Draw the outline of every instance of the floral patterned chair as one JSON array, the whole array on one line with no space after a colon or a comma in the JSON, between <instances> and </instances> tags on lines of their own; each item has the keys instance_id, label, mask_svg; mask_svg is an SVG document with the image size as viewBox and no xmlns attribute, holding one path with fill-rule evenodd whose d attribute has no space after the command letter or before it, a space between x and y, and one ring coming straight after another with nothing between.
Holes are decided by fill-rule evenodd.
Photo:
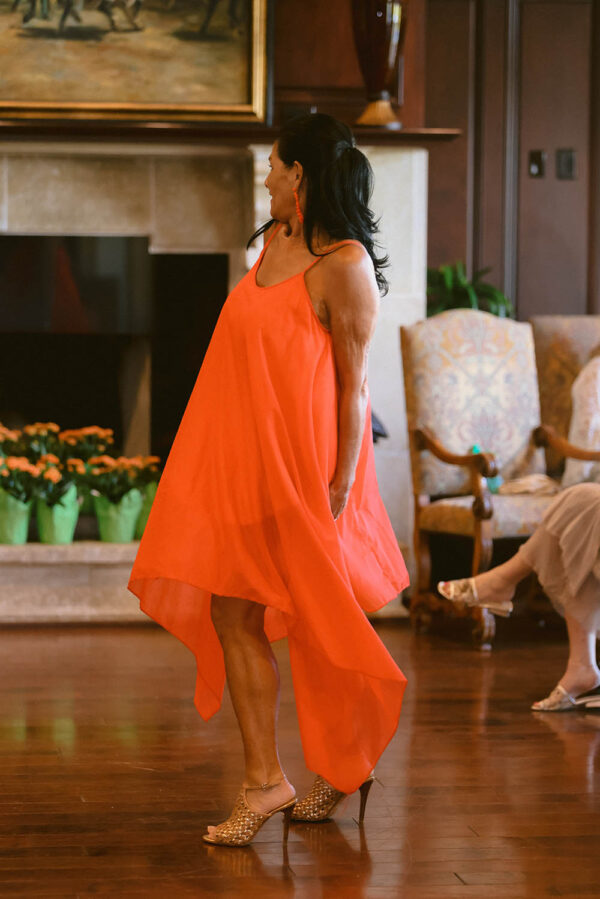
<instances>
[{"instance_id":1,"label":"floral patterned chair","mask_svg":"<svg viewBox=\"0 0 600 899\"><path fill-rule=\"evenodd\" d=\"M491 495L486 479L500 473L504 480L547 471L543 447L578 458L600 457L600 453L590 454L571 446L551 428L541 427L538 382L531 325L472 310L456 309L400 329L415 506L414 544L418 578L411 600L411 617L416 625L427 626L434 612L471 618L473 634L478 643L489 644L495 632L493 615L482 609L457 607L439 598L431 588L430 534L439 532L473 538L472 575L489 568L495 538L526 538L533 533L552 497L536 495ZM471 452L473 445L481 446L482 452Z\"/></svg>"},{"instance_id":2,"label":"floral patterned chair","mask_svg":"<svg viewBox=\"0 0 600 899\"><path fill-rule=\"evenodd\" d=\"M582 315L547 315L533 317L531 321L536 355L542 421L554 428L558 435L567 439L571 417L571 392L574 381L594 350L600 347L600 316ZM549 446L546 451L547 473L554 477L560 477L564 463L563 455Z\"/></svg>"}]
</instances>

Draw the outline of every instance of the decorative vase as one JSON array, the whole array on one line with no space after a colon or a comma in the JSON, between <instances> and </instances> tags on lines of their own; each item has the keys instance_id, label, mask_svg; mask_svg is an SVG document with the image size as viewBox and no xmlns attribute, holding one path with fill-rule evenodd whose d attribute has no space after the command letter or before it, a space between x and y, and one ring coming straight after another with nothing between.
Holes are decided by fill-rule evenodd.
<instances>
[{"instance_id":1,"label":"decorative vase","mask_svg":"<svg viewBox=\"0 0 600 899\"><path fill-rule=\"evenodd\" d=\"M33 500L25 502L20 501L4 490L0 488L0 544L25 544L27 541L29 525Z\"/></svg>"},{"instance_id":2,"label":"decorative vase","mask_svg":"<svg viewBox=\"0 0 600 899\"><path fill-rule=\"evenodd\" d=\"M146 484L142 492L142 507L136 524L135 535L135 539L141 539L144 531L157 490L158 482L151 482Z\"/></svg>"},{"instance_id":3,"label":"decorative vase","mask_svg":"<svg viewBox=\"0 0 600 899\"><path fill-rule=\"evenodd\" d=\"M142 507L142 494L137 488L133 488L116 503L111 502L107 497L100 495L93 491L92 495L97 518L101 542L123 543L131 542L134 538L136 523Z\"/></svg>"},{"instance_id":4,"label":"decorative vase","mask_svg":"<svg viewBox=\"0 0 600 899\"><path fill-rule=\"evenodd\" d=\"M357 125L382 127L389 129L398 129L402 127L391 106L389 87L390 81L396 66L397 58L404 38L407 0L352 0L354 37L359 63L367 91L368 104L356 123Z\"/></svg>"},{"instance_id":5,"label":"decorative vase","mask_svg":"<svg viewBox=\"0 0 600 899\"><path fill-rule=\"evenodd\" d=\"M58 503L50 506L42 499L38 498L36 504L36 512L38 531L40 542L48 544L68 544L73 542L74 534L80 511L77 489L76 485L72 484Z\"/></svg>"}]
</instances>

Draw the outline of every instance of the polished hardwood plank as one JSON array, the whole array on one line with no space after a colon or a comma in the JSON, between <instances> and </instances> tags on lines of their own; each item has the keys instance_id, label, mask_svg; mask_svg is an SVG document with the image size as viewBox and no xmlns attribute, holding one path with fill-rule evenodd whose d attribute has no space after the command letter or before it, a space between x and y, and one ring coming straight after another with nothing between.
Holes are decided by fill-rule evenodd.
<instances>
[{"instance_id":1,"label":"polished hardwood plank","mask_svg":"<svg viewBox=\"0 0 600 899\"><path fill-rule=\"evenodd\" d=\"M173 637L152 626L5 629L0 635L3 675L0 681L0 791L0 897L8 897L282 897L360 899L450 899L461 896L477 899L600 896L600 712L533 715L529 703L546 694L560 675L567 647L562 634L506 638L488 655L438 637L413 635L404 622L378 623L377 630L409 679L400 729L380 762L362 831L357 825L358 796L349 797L330 823L292 826L287 854L281 846L281 817L266 824L251 848L231 850L203 845L200 834L227 815L240 781L241 748L229 699L213 720L204 724L193 708L194 660ZM302 761L285 643L276 648L282 674L281 755L299 793L312 783Z\"/></svg>"}]
</instances>

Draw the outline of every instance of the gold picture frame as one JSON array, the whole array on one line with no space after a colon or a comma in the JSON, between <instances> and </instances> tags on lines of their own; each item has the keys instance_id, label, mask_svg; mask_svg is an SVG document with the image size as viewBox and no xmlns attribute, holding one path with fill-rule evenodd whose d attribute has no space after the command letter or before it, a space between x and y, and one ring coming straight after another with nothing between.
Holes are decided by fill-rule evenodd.
<instances>
[{"instance_id":1,"label":"gold picture frame","mask_svg":"<svg viewBox=\"0 0 600 899\"><path fill-rule=\"evenodd\" d=\"M5 56L0 73L0 117L5 120L107 120L125 122L249 122L268 125L270 113L270 82L272 63L270 0L0 0L0 57ZM47 55L36 52L45 40L50 44ZM103 53L94 58L94 44L103 43ZM140 78L133 85L127 77L133 70ZM106 102L96 98L100 90L108 96ZM152 62L153 56L160 58L162 68ZM190 96L190 102L180 99L186 91ZM35 67L35 78L29 78L31 66ZM81 97L74 97L81 83Z\"/></svg>"}]
</instances>

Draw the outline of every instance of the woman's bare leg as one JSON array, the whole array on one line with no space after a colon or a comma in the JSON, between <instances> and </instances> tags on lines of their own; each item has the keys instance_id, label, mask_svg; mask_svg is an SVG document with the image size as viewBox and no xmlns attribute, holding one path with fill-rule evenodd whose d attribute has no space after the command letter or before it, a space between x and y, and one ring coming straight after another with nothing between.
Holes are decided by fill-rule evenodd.
<instances>
[{"instance_id":1,"label":"woman's bare leg","mask_svg":"<svg viewBox=\"0 0 600 899\"><path fill-rule=\"evenodd\" d=\"M569 656L566 671L559 682L567 692L575 696L588 690L592 689L600 683L600 671L597 666L596 653L596 633L587 629L578 621L567 614L565 617L569 639Z\"/></svg>"},{"instance_id":2,"label":"woman's bare leg","mask_svg":"<svg viewBox=\"0 0 600 899\"><path fill-rule=\"evenodd\" d=\"M294 795L294 790L285 778L278 756L276 729L279 701L279 674L276 661L264 630L264 607L260 604L233 597L213 596L211 606L212 620L223 649L228 686L241 733L245 758L245 785L275 784L267 790L250 790L247 795L248 804L257 812L267 812L284 803Z\"/></svg>"}]
</instances>

